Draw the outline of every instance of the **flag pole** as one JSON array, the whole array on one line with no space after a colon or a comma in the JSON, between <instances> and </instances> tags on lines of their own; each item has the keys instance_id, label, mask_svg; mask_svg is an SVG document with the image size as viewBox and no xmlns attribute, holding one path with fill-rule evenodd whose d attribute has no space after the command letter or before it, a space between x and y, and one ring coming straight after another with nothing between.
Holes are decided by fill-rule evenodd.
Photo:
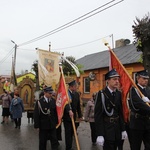
<instances>
[{"instance_id":1,"label":"flag pole","mask_svg":"<svg viewBox=\"0 0 150 150\"><path fill-rule=\"evenodd\" d=\"M108 44L109 43L105 43L104 42L105 46L107 46L109 50L114 56L121 66L122 68L125 72L129 78L133 85L137 90L141 97L145 97L144 96L141 91L140 91L138 87L135 83L134 81L129 74L125 68L120 61L116 56L116 55L113 51ZM149 105L147 102L146 104L149 106Z\"/></svg>"},{"instance_id":2,"label":"flag pole","mask_svg":"<svg viewBox=\"0 0 150 150\"><path fill-rule=\"evenodd\" d=\"M81 150L80 149L79 143L76 130L75 125L74 119L75 118L71 117L72 124L74 132L75 139L77 147L77 150ZM66 83L65 85L65 89L67 94L68 103L70 106L70 101L67 90ZM62 78L64 82L65 84L65 81L63 71L61 67L60 69L62 76Z\"/></svg>"}]
</instances>

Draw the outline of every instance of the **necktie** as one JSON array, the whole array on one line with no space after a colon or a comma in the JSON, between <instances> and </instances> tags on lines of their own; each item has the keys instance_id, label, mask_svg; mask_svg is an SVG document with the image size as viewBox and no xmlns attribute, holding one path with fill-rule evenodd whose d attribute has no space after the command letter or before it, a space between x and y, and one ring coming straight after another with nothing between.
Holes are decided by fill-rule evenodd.
<instances>
[{"instance_id":1,"label":"necktie","mask_svg":"<svg viewBox=\"0 0 150 150\"><path fill-rule=\"evenodd\" d=\"M112 92L113 102L115 102L115 98L116 92Z\"/></svg>"},{"instance_id":2,"label":"necktie","mask_svg":"<svg viewBox=\"0 0 150 150\"><path fill-rule=\"evenodd\" d=\"M115 97L116 93L114 92L112 92L113 97Z\"/></svg>"}]
</instances>

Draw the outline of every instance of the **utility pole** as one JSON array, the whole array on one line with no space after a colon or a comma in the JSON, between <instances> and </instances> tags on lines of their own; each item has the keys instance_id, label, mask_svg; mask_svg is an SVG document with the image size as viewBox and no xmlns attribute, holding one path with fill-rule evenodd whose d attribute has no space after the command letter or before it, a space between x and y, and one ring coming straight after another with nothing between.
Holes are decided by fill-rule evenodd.
<instances>
[{"instance_id":1,"label":"utility pole","mask_svg":"<svg viewBox=\"0 0 150 150\"><path fill-rule=\"evenodd\" d=\"M16 63L16 57L17 47L18 47L16 43L15 42L11 40L11 42L15 44L14 49L15 47L14 55L13 66L12 67L14 79L14 83L17 87L16 75L15 73Z\"/></svg>"}]
</instances>

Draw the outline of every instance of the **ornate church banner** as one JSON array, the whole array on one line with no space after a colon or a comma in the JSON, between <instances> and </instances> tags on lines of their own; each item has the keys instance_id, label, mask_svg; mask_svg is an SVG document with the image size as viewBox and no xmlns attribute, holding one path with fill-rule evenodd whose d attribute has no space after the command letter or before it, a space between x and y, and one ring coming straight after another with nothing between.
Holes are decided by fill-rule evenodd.
<instances>
[{"instance_id":1,"label":"ornate church banner","mask_svg":"<svg viewBox=\"0 0 150 150\"><path fill-rule=\"evenodd\" d=\"M51 52L44 50L40 50L39 48L38 53L38 66L39 82L40 84L44 84L48 86L52 86L55 91L60 78L59 66L60 54L52 52Z\"/></svg>"}]
</instances>

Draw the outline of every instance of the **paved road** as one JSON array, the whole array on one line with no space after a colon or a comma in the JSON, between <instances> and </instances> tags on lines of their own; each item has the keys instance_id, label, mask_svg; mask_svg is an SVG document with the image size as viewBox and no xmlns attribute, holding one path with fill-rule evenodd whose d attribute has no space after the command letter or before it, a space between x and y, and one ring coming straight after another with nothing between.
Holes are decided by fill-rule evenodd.
<instances>
[{"instance_id":1,"label":"paved road","mask_svg":"<svg viewBox=\"0 0 150 150\"><path fill-rule=\"evenodd\" d=\"M22 125L20 130L14 128L14 123L10 121L8 125L6 124L0 125L0 150L38 150L38 134L36 130L34 130L33 125L32 123L28 123L27 116L26 112L25 114L24 112L22 120ZM80 146L81 150L102 150L102 148L98 146L92 146L90 138L90 131L89 124L84 122L83 121L80 125L80 126L78 129L78 134ZM60 148L61 150L65 150L64 138L64 136L62 141L60 141ZM128 141L125 141L124 148L124 150L129 150L129 146ZM48 140L47 149L48 150L50 150L50 143ZM64 135L64 130L63 128L62 135ZM2 119L1 115L0 117L0 121ZM0 110L0 115L1 113L1 108ZM75 148L75 143L74 146Z\"/></svg>"}]
</instances>

